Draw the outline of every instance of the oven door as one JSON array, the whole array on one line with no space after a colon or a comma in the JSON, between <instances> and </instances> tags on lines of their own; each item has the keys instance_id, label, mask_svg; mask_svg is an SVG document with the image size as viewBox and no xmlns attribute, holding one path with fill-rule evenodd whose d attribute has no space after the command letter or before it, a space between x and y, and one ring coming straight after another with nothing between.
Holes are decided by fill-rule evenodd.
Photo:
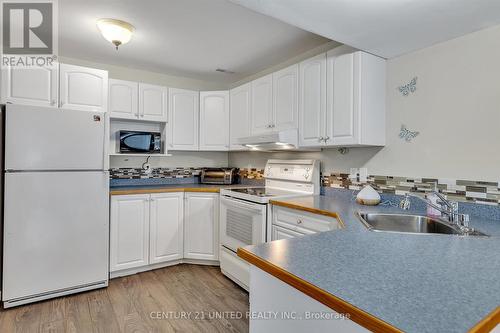
<instances>
[{"instance_id":1,"label":"oven door","mask_svg":"<svg viewBox=\"0 0 500 333\"><path fill-rule=\"evenodd\" d=\"M226 196L221 196L220 224L220 228L221 244L232 251L236 252L239 247L264 243L266 238L267 205L263 204L254 203Z\"/></svg>"}]
</instances>

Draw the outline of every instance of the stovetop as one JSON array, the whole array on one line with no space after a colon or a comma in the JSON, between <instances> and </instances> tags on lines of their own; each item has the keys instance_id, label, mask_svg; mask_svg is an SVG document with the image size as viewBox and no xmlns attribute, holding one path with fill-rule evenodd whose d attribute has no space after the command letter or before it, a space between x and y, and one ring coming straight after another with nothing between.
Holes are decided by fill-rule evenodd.
<instances>
[{"instance_id":1,"label":"stovetop","mask_svg":"<svg viewBox=\"0 0 500 333\"><path fill-rule=\"evenodd\" d=\"M276 194L272 194L270 190L265 188L266 187L262 187L260 188L245 188L231 189L231 191L260 197L267 197L276 196Z\"/></svg>"},{"instance_id":2,"label":"stovetop","mask_svg":"<svg viewBox=\"0 0 500 333\"><path fill-rule=\"evenodd\" d=\"M307 195L308 193L294 191L290 191L286 190L267 187L250 187L248 188L243 188L221 189L221 193L222 195L241 199L263 204L268 203L270 199L278 197L285 197Z\"/></svg>"}]
</instances>

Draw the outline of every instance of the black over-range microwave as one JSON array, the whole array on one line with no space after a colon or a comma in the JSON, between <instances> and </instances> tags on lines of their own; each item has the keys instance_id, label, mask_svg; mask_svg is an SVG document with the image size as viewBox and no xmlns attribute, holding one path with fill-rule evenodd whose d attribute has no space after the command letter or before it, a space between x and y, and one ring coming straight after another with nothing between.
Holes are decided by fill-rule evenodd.
<instances>
[{"instance_id":1,"label":"black over-range microwave","mask_svg":"<svg viewBox=\"0 0 500 333\"><path fill-rule=\"evenodd\" d=\"M125 131L119 131L120 141L120 153L150 153L154 154L161 153L161 134L154 132Z\"/></svg>"}]
</instances>

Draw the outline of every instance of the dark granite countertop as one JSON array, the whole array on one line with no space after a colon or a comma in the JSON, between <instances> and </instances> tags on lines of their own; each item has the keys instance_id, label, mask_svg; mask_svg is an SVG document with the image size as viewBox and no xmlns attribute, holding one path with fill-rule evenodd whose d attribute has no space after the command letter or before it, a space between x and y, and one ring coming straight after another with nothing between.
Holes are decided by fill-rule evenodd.
<instances>
[{"instance_id":1,"label":"dark granite countertop","mask_svg":"<svg viewBox=\"0 0 500 333\"><path fill-rule=\"evenodd\" d=\"M309 196L279 200L276 204L301 207L308 211L319 210L337 214L346 228L292 239L281 240L255 246L244 247L244 250L284 271L325 291L405 332L467 332L500 305L500 221L471 217L470 225L492 236L490 237L465 237L450 235L421 235L374 232L368 231L355 215L355 211L370 212L389 212L406 213L396 207L386 206L367 207L357 204L350 193L340 192L332 196ZM426 213L412 211L407 213Z\"/></svg>"}]
</instances>

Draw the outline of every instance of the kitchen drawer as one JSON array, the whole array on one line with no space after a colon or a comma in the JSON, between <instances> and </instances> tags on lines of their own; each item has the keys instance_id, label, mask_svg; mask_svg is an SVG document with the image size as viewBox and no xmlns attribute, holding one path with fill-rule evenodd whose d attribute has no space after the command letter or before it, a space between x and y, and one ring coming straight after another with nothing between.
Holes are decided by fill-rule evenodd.
<instances>
[{"instance_id":1,"label":"kitchen drawer","mask_svg":"<svg viewBox=\"0 0 500 333\"><path fill-rule=\"evenodd\" d=\"M307 234L307 231L320 232L338 229L340 228L338 220L334 218L316 214L281 207L277 206L273 206L273 224L276 225L303 233Z\"/></svg>"}]
</instances>

